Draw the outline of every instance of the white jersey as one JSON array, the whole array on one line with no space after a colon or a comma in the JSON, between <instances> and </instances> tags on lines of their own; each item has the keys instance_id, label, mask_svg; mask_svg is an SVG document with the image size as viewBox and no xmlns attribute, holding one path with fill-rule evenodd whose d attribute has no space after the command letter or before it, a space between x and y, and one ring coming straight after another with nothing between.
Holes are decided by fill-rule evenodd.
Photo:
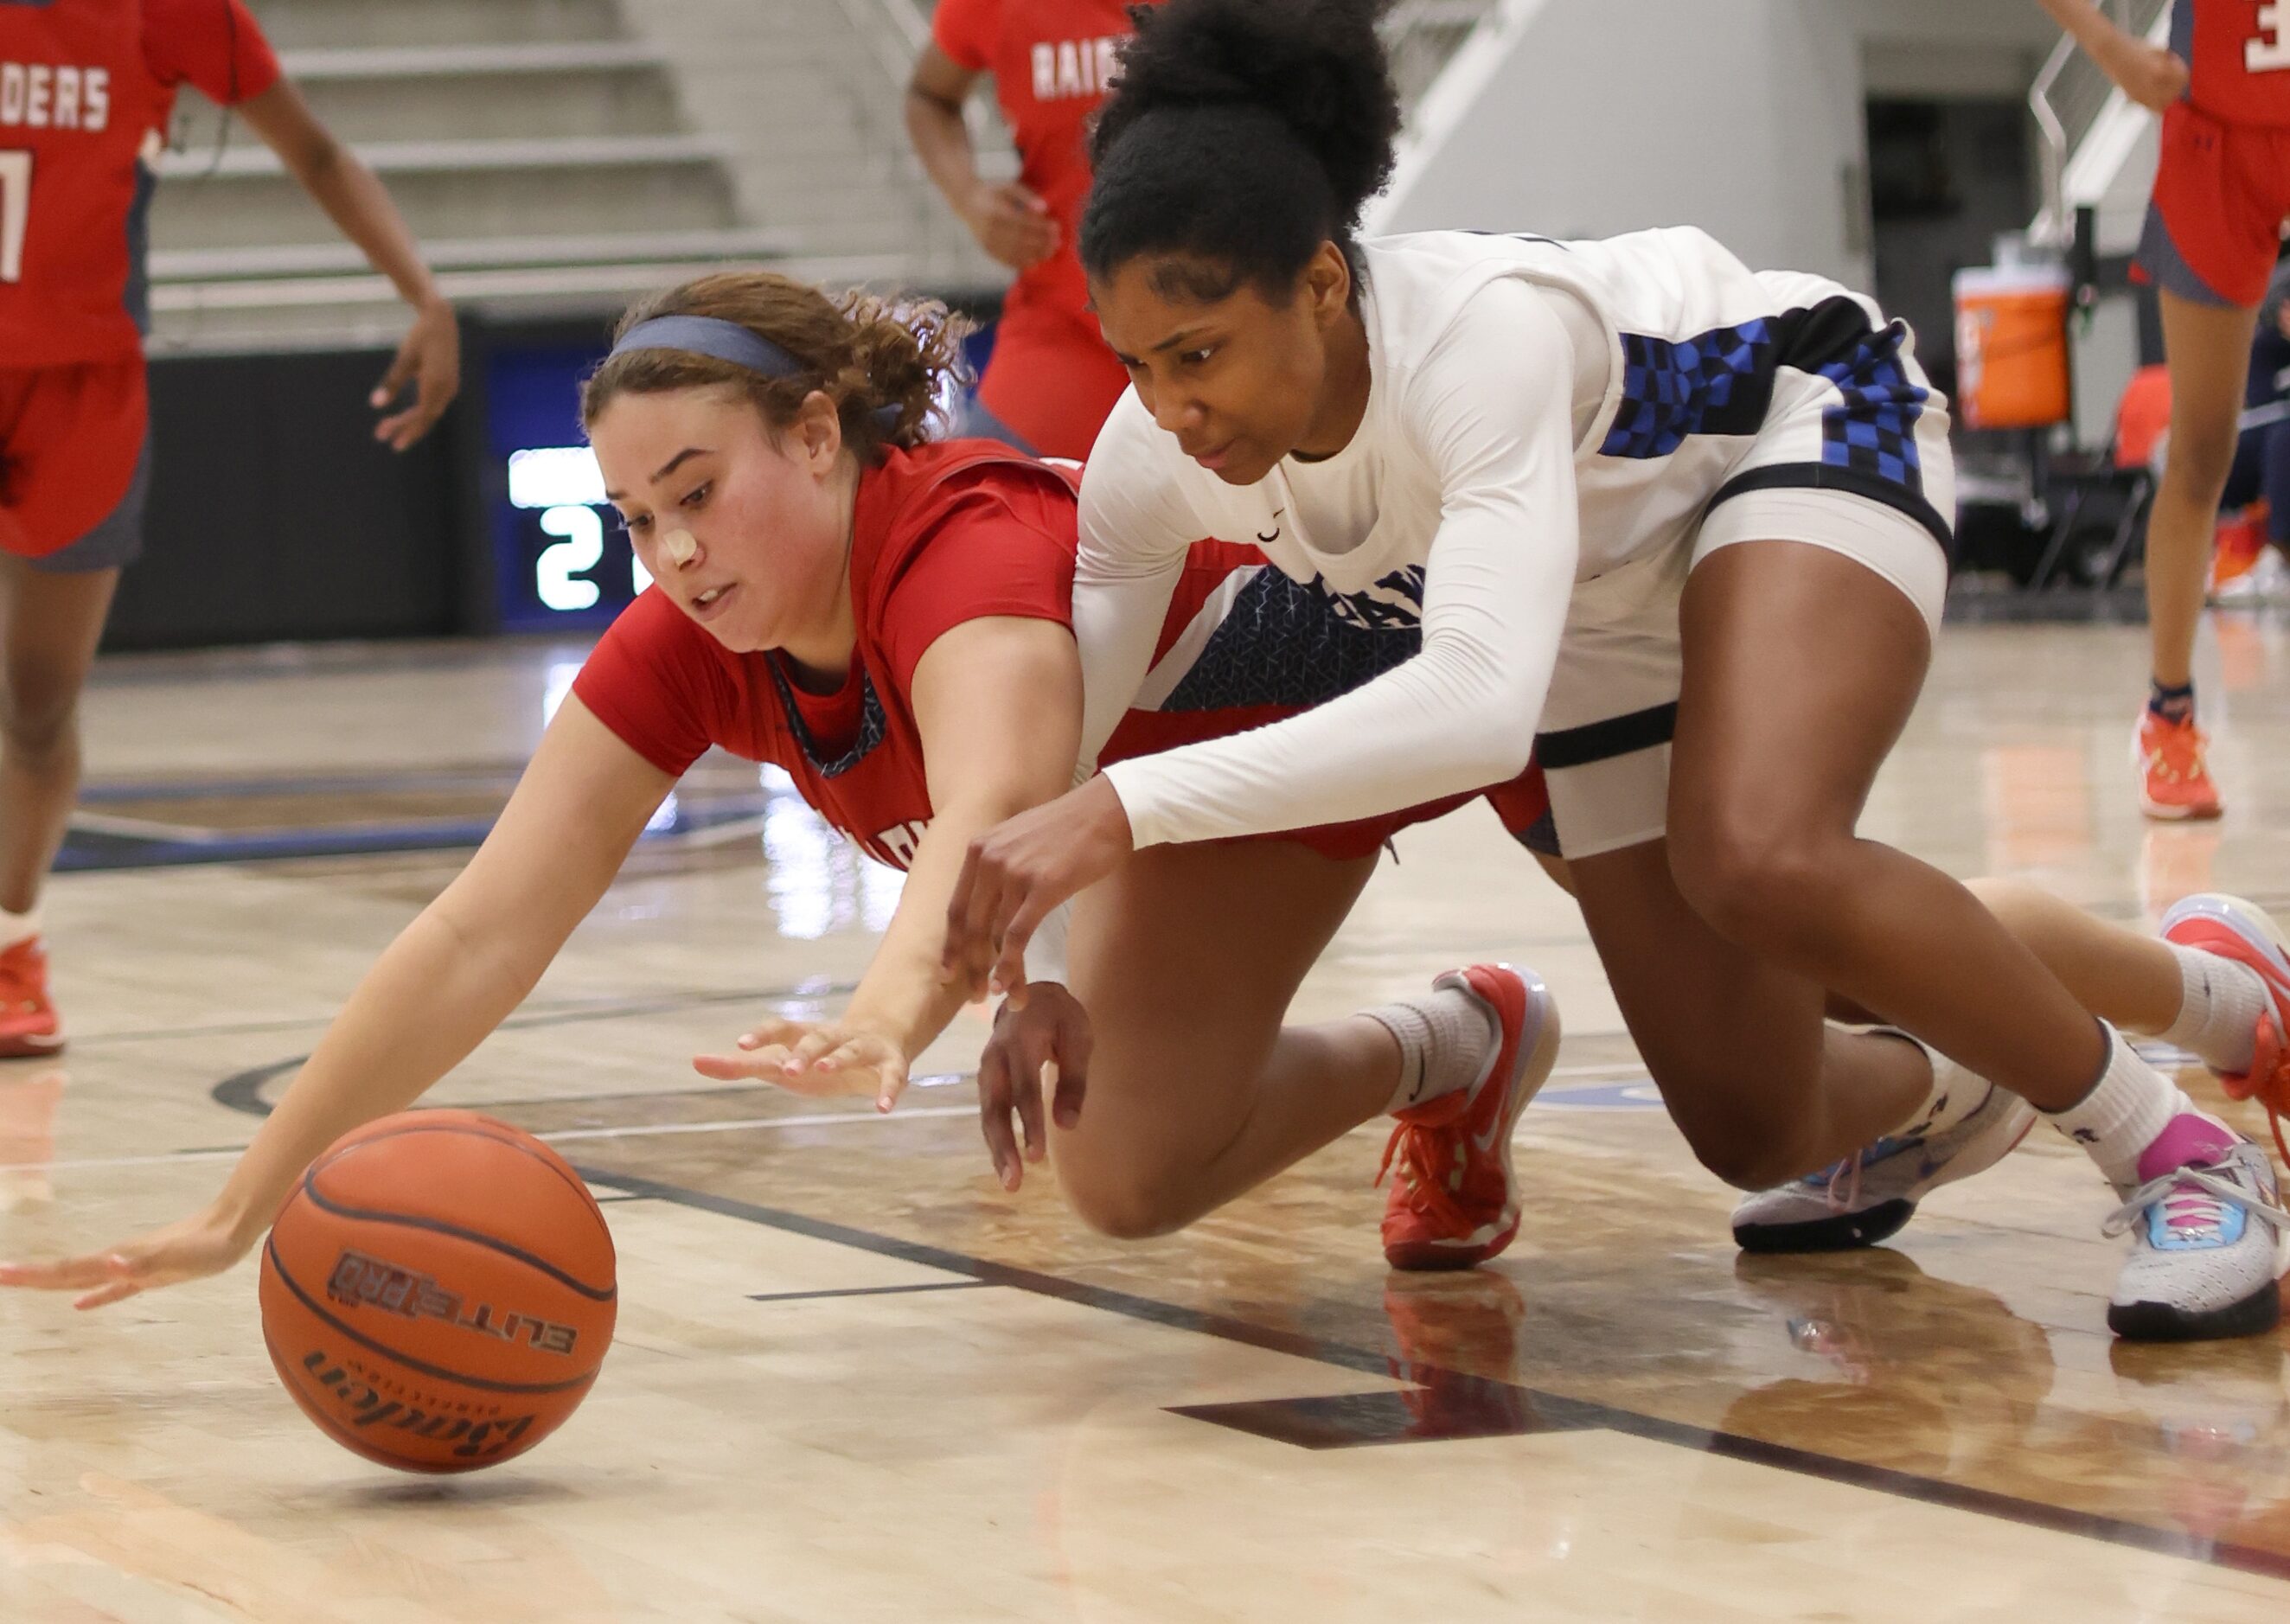
<instances>
[{"instance_id":1,"label":"white jersey","mask_svg":"<svg viewBox=\"0 0 2290 1624\"><path fill-rule=\"evenodd\" d=\"M1701 231L1678 228L1583 244L1441 231L1367 240L1359 295L1372 380L1363 422L1344 449L1325 460L1285 460L1254 485L1231 486L1189 460L1131 391L1117 405L1090 455L1083 490L1073 620L1084 661L1088 760L1137 693L1189 542L1204 536L1256 545L1297 581L1314 582L1354 624L1421 636L1421 652L1349 693L1270 726L1109 768L1139 845L1264 833L1378 814L1509 778L1525 766L1576 586L1633 561L1687 544L1713 500L1752 485L1841 487L1904 509L1946 538L1921 491L1916 418L1931 396L1895 364L1905 340L1870 303L1819 277L1751 271ZM1780 378L1791 370L1830 380L1834 423L1786 468L1750 467Z\"/></svg>"}]
</instances>

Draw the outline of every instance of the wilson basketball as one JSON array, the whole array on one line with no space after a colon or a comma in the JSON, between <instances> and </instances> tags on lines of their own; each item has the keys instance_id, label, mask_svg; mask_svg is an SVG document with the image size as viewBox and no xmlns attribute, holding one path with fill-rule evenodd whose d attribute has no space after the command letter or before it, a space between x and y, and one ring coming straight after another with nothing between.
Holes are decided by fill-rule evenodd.
<instances>
[{"instance_id":1,"label":"wilson basketball","mask_svg":"<svg viewBox=\"0 0 2290 1624\"><path fill-rule=\"evenodd\" d=\"M404 1471L453 1474L496 1464L530 1450L567 1419L588 1392L612 1340L616 1311L614 1246L600 1210L572 1168L532 1135L471 1111L427 1110L388 1116L342 1138L313 1164L277 1217L262 1254L260 1292L264 1335L275 1367L299 1406L332 1439L366 1458Z\"/></svg>"}]
</instances>

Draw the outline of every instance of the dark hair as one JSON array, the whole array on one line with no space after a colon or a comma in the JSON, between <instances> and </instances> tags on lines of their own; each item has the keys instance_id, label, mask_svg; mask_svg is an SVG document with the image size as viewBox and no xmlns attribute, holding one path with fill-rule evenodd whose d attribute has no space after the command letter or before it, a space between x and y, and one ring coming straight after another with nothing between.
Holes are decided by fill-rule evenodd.
<instances>
[{"instance_id":1,"label":"dark hair","mask_svg":"<svg viewBox=\"0 0 2290 1624\"><path fill-rule=\"evenodd\" d=\"M836 402L844 437L863 465L876 460L885 444L909 449L927 438L943 381L962 372L961 343L969 324L933 300L885 299L854 290L831 295L808 284L764 270L709 275L639 301L623 314L614 337L656 316L691 315L733 321L773 343L804 364L804 371L787 378L772 378L728 361L677 349L637 349L610 356L583 384L581 404L583 427L592 426L610 401L622 393L656 393L725 384L747 395L774 430L790 425L808 394L821 390Z\"/></svg>"},{"instance_id":2,"label":"dark hair","mask_svg":"<svg viewBox=\"0 0 2290 1624\"><path fill-rule=\"evenodd\" d=\"M1381 0L1169 0L1165 5L1133 8L1137 32L1122 53L1119 80L1098 116L1089 148L1096 172L1079 229L1078 255L1089 274L1102 276L1142 254L1174 255L1212 268L1206 276L1173 264L1157 279L1170 293L1206 300L1223 298L1245 282L1285 296L1322 242L1333 241L1358 268L1354 235L1363 206L1389 180L1401 115L1388 60L1375 28Z\"/></svg>"}]
</instances>

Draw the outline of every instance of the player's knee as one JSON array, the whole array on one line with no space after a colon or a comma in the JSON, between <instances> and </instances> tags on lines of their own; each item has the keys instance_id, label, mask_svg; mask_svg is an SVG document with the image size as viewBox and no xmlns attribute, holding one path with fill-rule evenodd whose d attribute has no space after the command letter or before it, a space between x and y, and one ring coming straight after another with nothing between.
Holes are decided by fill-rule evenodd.
<instances>
[{"instance_id":1,"label":"player's knee","mask_svg":"<svg viewBox=\"0 0 2290 1624\"><path fill-rule=\"evenodd\" d=\"M1697 1160L1713 1175L1733 1188L1751 1192L1772 1188L1809 1171L1802 1164L1806 1154L1799 1137L1782 1123L1736 1119L1680 1124Z\"/></svg>"},{"instance_id":2,"label":"player's knee","mask_svg":"<svg viewBox=\"0 0 2290 1624\"><path fill-rule=\"evenodd\" d=\"M1721 936L1743 947L1781 948L1817 943L1841 891L1841 843L1806 832L1780 820L1709 819L1693 828L1672 832L1670 859L1673 876L1687 903Z\"/></svg>"},{"instance_id":3,"label":"player's knee","mask_svg":"<svg viewBox=\"0 0 2290 1624\"><path fill-rule=\"evenodd\" d=\"M2237 442L2233 419L2225 420L2220 432L2182 432L2174 428L2164 477L2166 483L2204 502L2215 502L2224 489L2231 470Z\"/></svg>"},{"instance_id":4,"label":"player's knee","mask_svg":"<svg viewBox=\"0 0 2290 1624\"><path fill-rule=\"evenodd\" d=\"M1164 1181L1126 1174L1077 1174L1069 1172L1065 1178L1065 1195L1073 1212L1093 1231L1113 1240L1141 1241L1165 1236L1185 1227L1196 1214L1174 1198L1176 1193Z\"/></svg>"},{"instance_id":5,"label":"player's knee","mask_svg":"<svg viewBox=\"0 0 2290 1624\"><path fill-rule=\"evenodd\" d=\"M4 694L0 694L0 739L11 751L33 755L49 755L68 745L76 735L79 683L57 680L36 672L12 671Z\"/></svg>"}]
</instances>

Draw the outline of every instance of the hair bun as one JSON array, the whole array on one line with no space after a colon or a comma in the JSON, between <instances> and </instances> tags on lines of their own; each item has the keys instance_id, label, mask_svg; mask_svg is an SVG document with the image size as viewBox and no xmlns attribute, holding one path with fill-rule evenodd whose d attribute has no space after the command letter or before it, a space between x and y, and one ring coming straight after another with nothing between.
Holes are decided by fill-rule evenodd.
<instances>
[{"instance_id":1,"label":"hair bun","mask_svg":"<svg viewBox=\"0 0 2290 1624\"><path fill-rule=\"evenodd\" d=\"M1092 135L1093 157L1099 160L1140 117L1165 108L1231 106L1261 109L1290 127L1324 166L1348 224L1389 179L1399 120L1397 96L1376 23L1381 0L1168 0L1166 4L1133 7L1137 33L1122 54L1120 76Z\"/></svg>"}]
</instances>

